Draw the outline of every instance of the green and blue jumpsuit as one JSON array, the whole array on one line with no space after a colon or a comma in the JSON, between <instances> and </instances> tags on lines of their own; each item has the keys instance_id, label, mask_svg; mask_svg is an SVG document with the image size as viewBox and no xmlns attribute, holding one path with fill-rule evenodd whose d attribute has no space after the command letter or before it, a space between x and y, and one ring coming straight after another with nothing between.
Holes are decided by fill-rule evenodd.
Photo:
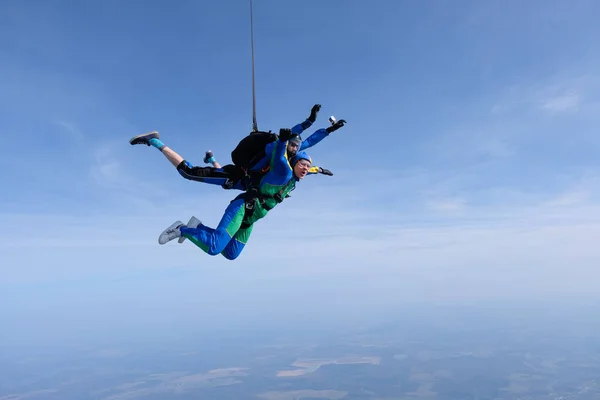
<instances>
[{"instance_id":1,"label":"green and blue jumpsuit","mask_svg":"<svg viewBox=\"0 0 600 400\"><path fill-rule=\"evenodd\" d=\"M216 255L221 254L229 260L234 260L240 255L250 236L255 222L265 217L267 213L285 198L289 192L294 189L298 179L293 172L293 166L298 160L303 159L311 161L310 157L304 152L298 152L290 164L286 155L287 140L280 139L274 142L270 155L268 172L263 176L255 189L241 194L231 201L216 229L201 225L196 228L181 227L180 230L183 236L188 239L209 255Z\"/></svg>"}]
</instances>

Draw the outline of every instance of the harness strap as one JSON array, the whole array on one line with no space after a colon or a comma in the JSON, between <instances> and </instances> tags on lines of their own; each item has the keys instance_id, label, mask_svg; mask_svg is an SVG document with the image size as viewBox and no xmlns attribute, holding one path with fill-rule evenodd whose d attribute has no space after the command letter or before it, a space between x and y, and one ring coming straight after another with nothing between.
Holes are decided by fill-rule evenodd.
<instances>
[{"instance_id":1,"label":"harness strap","mask_svg":"<svg viewBox=\"0 0 600 400\"><path fill-rule=\"evenodd\" d=\"M292 186L292 190L295 189L295 183L293 179L289 179L291 180L276 193L272 195L262 194L255 186L251 187L246 191L237 196L233 201L240 199L244 199L245 207L245 212L241 227L242 228L246 228L250 226L247 221L253 216L257 206L259 205L264 209L269 211L275 207L267 204L266 200L271 198L275 200L277 204L281 203L285 198L284 193L290 186Z\"/></svg>"}]
</instances>

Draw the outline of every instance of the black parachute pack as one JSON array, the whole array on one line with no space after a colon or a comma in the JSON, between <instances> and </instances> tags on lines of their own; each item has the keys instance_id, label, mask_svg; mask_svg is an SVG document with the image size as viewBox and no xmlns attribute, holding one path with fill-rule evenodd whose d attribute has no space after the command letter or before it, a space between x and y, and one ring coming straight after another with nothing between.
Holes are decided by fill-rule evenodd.
<instances>
[{"instance_id":1,"label":"black parachute pack","mask_svg":"<svg viewBox=\"0 0 600 400\"><path fill-rule=\"evenodd\" d=\"M255 186L260 180L263 175L267 173L268 168L261 171L251 171L250 169L262 158L266 155L265 150L266 145L277 140L278 136L270 131L269 132L259 131L253 131L241 140L231 154L233 164L228 165L223 167L231 176L223 186L226 190L234 186L237 182L242 181L242 187L247 190Z\"/></svg>"},{"instance_id":2,"label":"black parachute pack","mask_svg":"<svg viewBox=\"0 0 600 400\"><path fill-rule=\"evenodd\" d=\"M233 151L232 150L231 156L233 163L245 171L247 171L263 157L265 156L265 149L266 145L277 140L278 136L270 131L269 132L259 131L253 131L243 139L239 143Z\"/></svg>"}]
</instances>

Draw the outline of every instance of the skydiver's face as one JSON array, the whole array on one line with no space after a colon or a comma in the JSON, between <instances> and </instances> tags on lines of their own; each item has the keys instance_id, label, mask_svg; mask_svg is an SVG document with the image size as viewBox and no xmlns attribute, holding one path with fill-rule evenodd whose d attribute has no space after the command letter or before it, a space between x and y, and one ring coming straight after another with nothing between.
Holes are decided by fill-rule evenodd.
<instances>
[{"instance_id":1,"label":"skydiver's face","mask_svg":"<svg viewBox=\"0 0 600 400\"><path fill-rule=\"evenodd\" d=\"M298 149L300 143L289 141L287 146L287 150L288 154L292 156L295 155Z\"/></svg>"},{"instance_id":2,"label":"skydiver's face","mask_svg":"<svg viewBox=\"0 0 600 400\"><path fill-rule=\"evenodd\" d=\"M295 176L299 179L303 179L307 174L309 170L311 163L307 160L302 159L297 162L294 167L294 172Z\"/></svg>"}]
</instances>

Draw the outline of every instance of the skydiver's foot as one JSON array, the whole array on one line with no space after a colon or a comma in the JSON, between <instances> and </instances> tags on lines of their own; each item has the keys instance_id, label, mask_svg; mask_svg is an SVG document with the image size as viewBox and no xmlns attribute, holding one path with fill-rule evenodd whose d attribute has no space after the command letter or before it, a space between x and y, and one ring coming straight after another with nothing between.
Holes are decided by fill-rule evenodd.
<instances>
[{"instance_id":1,"label":"skydiver's foot","mask_svg":"<svg viewBox=\"0 0 600 400\"><path fill-rule=\"evenodd\" d=\"M176 221L162 232L158 239L159 244L163 245L174 239L181 237L181 232L179 228L185 225L180 221Z\"/></svg>"},{"instance_id":2,"label":"skydiver's foot","mask_svg":"<svg viewBox=\"0 0 600 400\"><path fill-rule=\"evenodd\" d=\"M144 144L148 145L147 146L151 145L149 141L151 139L159 139L159 134L156 130L151 132L135 136L129 141L131 145Z\"/></svg>"},{"instance_id":3,"label":"skydiver's foot","mask_svg":"<svg viewBox=\"0 0 600 400\"><path fill-rule=\"evenodd\" d=\"M185 226L185 227L194 229L198 227L201 223L202 222L195 217L196 216L192 216L188 222ZM182 236L178 239L178 243L182 243L184 242L186 238L183 236Z\"/></svg>"},{"instance_id":4,"label":"skydiver's foot","mask_svg":"<svg viewBox=\"0 0 600 400\"><path fill-rule=\"evenodd\" d=\"M209 164L213 164L215 161L213 154L211 150L207 150L209 151L206 151L205 156L203 160L204 163Z\"/></svg>"}]
</instances>

